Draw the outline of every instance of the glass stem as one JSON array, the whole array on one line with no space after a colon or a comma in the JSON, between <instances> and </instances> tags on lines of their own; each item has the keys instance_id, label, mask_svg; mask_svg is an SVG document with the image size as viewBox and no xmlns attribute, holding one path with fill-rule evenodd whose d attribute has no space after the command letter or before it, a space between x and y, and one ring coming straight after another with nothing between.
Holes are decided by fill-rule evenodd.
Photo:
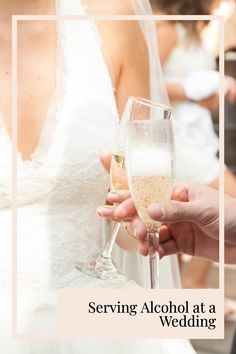
<instances>
[{"instance_id":1,"label":"glass stem","mask_svg":"<svg viewBox=\"0 0 236 354\"><path fill-rule=\"evenodd\" d=\"M121 223L115 222L115 224L111 222L109 222L108 234L104 248L102 253L102 257L104 258L111 259L112 255L112 251L114 244L115 241L121 225ZM108 222L107 220L106 222Z\"/></svg>"},{"instance_id":2,"label":"glass stem","mask_svg":"<svg viewBox=\"0 0 236 354\"><path fill-rule=\"evenodd\" d=\"M150 279L151 289L157 289L160 287L159 280L159 234L158 232L154 233L149 232L148 234L149 242L149 255L150 275Z\"/></svg>"}]
</instances>

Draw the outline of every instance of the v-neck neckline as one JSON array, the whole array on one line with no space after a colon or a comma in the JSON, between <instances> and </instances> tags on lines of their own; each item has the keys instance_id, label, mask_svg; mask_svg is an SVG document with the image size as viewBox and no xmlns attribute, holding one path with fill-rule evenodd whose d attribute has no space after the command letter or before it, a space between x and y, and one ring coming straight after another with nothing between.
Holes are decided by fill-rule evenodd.
<instances>
[{"instance_id":1,"label":"v-neck neckline","mask_svg":"<svg viewBox=\"0 0 236 354\"><path fill-rule=\"evenodd\" d=\"M66 35L64 25L65 27L64 21L57 21L57 38L56 42L57 46L56 75L56 86L53 94L51 103L49 105L45 120L39 136L39 140L34 150L30 155L29 159L24 160L22 156L22 152L17 149L17 156L23 164L29 164L34 167L41 167L44 160L46 160L53 142L53 137L58 129L59 117L60 116L59 112L62 111L62 106L64 101L65 95L66 79L64 73L67 69L65 49L65 45L64 43ZM94 32L96 40L96 45L98 46L100 54L103 60L105 69L107 73L112 91L113 89L112 80L108 69L107 64L101 49L100 42L100 36L94 22L89 22L92 31ZM0 129L2 124L4 134L10 147L12 147L12 140L7 130L3 116L0 111ZM55 13L60 14L65 5L65 0L55 0ZM76 9L85 16L86 13L85 7L79 0L76 3ZM114 103L116 108L116 103L114 97Z\"/></svg>"}]
</instances>

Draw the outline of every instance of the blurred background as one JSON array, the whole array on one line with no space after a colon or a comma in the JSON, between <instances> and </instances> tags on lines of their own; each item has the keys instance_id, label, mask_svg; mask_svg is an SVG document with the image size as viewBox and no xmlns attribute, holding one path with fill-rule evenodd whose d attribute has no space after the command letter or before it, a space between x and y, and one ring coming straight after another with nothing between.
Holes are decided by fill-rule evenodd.
<instances>
[{"instance_id":1,"label":"blurred background","mask_svg":"<svg viewBox=\"0 0 236 354\"><path fill-rule=\"evenodd\" d=\"M219 21L210 21L157 21L158 43L161 62L173 111L172 115L176 144L176 180L193 180L199 183L207 184L212 187L218 189L219 165L217 158L219 129L219 83L217 82L219 65ZM225 23L225 39L224 43L225 55L225 162L227 169L225 176L225 192L235 198L236 194L236 42L236 0L151 0L154 14L183 15L224 15ZM236 354L236 339L233 347L233 339L236 328L236 266L225 265L225 340L196 340L192 342L198 354ZM219 288L219 269L217 264L194 257L180 256L179 261L183 288Z\"/></svg>"},{"instance_id":2,"label":"blurred background","mask_svg":"<svg viewBox=\"0 0 236 354\"><path fill-rule=\"evenodd\" d=\"M225 295L226 299L225 304L225 310L230 312L225 317L225 340L199 340L193 341L194 347L202 354L229 354L227 353L236 354L236 345L232 349L233 341L233 336L236 329L236 266L231 266L225 265ZM225 74L236 78L236 4L235 0L222 0L219 4L218 8L215 10L215 14L224 14L225 18ZM231 104L225 99L225 163L236 175L236 104ZM216 23L210 23L203 36L206 46L211 49L217 60L217 50ZM213 288L217 286L218 282L218 266L214 264L209 273L207 279L208 287ZM213 119L215 131L218 133L219 129L219 119L218 114L214 114Z\"/></svg>"},{"instance_id":3,"label":"blurred background","mask_svg":"<svg viewBox=\"0 0 236 354\"><path fill-rule=\"evenodd\" d=\"M233 347L233 338L236 328L236 266L231 266L225 265L225 340L197 340L193 341L193 345L197 349L198 353L205 354L236 354L236 346ZM235 0L222 0L214 11L214 14L223 14L225 17L225 74L236 78L236 4ZM236 175L236 103L231 104L225 99L225 163ZM203 40L207 48L209 48L216 59L218 63L218 50L217 46L218 40L217 32L218 34L218 24L213 21L207 26L203 34ZM218 287L218 265L214 264L207 275L207 287L212 288ZM214 127L217 135L219 131L219 117L218 112L213 114ZM188 262L184 264L188 267Z\"/></svg>"}]
</instances>

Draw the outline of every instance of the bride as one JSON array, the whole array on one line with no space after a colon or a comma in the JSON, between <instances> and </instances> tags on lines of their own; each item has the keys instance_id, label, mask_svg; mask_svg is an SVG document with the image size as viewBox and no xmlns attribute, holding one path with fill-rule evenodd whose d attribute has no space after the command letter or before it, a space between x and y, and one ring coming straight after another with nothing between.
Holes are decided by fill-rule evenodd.
<instances>
[{"instance_id":1,"label":"bride","mask_svg":"<svg viewBox=\"0 0 236 354\"><path fill-rule=\"evenodd\" d=\"M114 283L88 277L74 269L75 260L90 260L100 252L103 240L101 219L95 215L97 206L102 205L109 185L109 180L99 163L99 152L111 148L118 122L129 95L149 97L149 81L148 58L145 41L137 21L105 21L96 24L90 21L60 21L56 24L52 21L21 21L18 26L18 118L17 187L18 221L17 225L18 289L18 331L27 328L28 332L55 329L54 315L57 306L47 293L58 288L69 287L114 287ZM140 353L195 353L188 341L166 340L94 340L86 341L82 340L58 341L54 340L30 342L10 339L11 317L11 166L12 131L11 120L11 15L16 14L81 14L133 14L133 8L128 1L121 0L113 2L105 0L94 1L66 0L20 0L0 0L0 81L0 262L0 301L1 305L0 328L0 353L12 354L123 353L131 352ZM115 254L121 270L143 287L148 274L144 260L135 252L131 253L127 235L120 234ZM174 287L174 279L171 268L171 262L167 260L162 265L162 270L165 274L165 282L162 287ZM50 311L44 313L41 309L50 304Z\"/></svg>"}]
</instances>

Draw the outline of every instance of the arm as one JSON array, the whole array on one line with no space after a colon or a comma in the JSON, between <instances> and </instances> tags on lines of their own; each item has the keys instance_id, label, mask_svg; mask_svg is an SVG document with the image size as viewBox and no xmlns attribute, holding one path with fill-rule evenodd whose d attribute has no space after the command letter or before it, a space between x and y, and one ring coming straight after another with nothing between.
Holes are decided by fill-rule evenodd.
<instances>
[{"instance_id":1,"label":"arm","mask_svg":"<svg viewBox=\"0 0 236 354\"><path fill-rule=\"evenodd\" d=\"M149 78L149 66L148 53L145 40L137 21L121 21L124 22L121 29L121 39L122 45L119 51L119 53L122 57L121 69L116 88L116 100L120 118L122 114L129 96L150 97Z\"/></svg>"},{"instance_id":2,"label":"arm","mask_svg":"<svg viewBox=\"0 0 236 354\"><path fill-rule=\"evenodd\" d=\"M186 95L184 90L183 85L179 84L171 83L167 83L167 89L169 97L171 101L176 103L181 102L185 102L189 100Z\"/></svg>"},{"instance_id":3,"label":"arm","mask_svg":"<svg viewBox=\"0 0 236 354\"><path fill-rule=\"evenodd\" d=\"M214 112L218 109L219 103L219 96L218 94L214 94L210 96L207 98L197 101L192 100L187 97L183 86L184 85L172 83L167 83L167 90L171 101L176 103L187 102L194 102L201 105L203 107L207 108L209 111Z\"/></svg>"},{"instance_id":4,"label":"arm","mask_svg":"<svg viewBox=\"0 0 236 354\"><path fill-rule=\"evenodd\" d=\"M138 22L136 21L114 21L110 23L103 24L104 42L103 48L106 53L107 61L111 62L110 73L116 73L113 77L113 84L116 89L115 95L119 116L121 116L129 96L133 96L150 97L149 86L149 65L148 54L146 44ZM116 240L119 245L123 248L130 251L137 251L137 242L133 237L129 236L125 229L121 229ZM102 154L101 159L106 168L109 173L110 157ZM127 9L120 9L119 14L127 14L133 13ZM108 161L104 161L104 159L108 159Z\"/></svg>"},{"instance_id":5,"label":"arm","mask_svg":"<svg viewBox=\"0 0 236 354\"><path fill-rule=\"evenodd\" d=\"M177 43L177 33L175 23L174 21L161 21L157 23L157 35L159 51L160 59L162 65L166 62L169 56L176 45Z\"/></svg>"},{"instance_id":6,"label":"arm","mask_svg":"<svg viewBox=\"0 0 236 354\"><path fill-rule=\"evenodd\" d=\"M149 65L148 54L146 44L140 27L138 21L97 21L96 25L101 38L102 46L102 53L106 62L115 92L115 97L119 115L121 117L126 103L129 96L134 96L149 97ZM94 15L101 15L101 13L105 15L130 15L134 14L130 0L118 0L114 1L106 0L101 0L97 1L91 0L84 0L87 8L87 13Z\"/></svg>"},{"instance_id":7,"label":"arm","mask_svg":"<svg viewBox=\"0 0 236 354\"><path fill-rule=\"evenodd\" d=\"M161 63L164 65L172 51L177 43L177 34L176 27L174 22L163 21L157 25L158 41L159 50ZM194 100L190 99L186 94L183 84L179 83L167 83L167 89L169 97L171 102L177 103L184 102L194 102ZM217 110L219 103L219 98L218 94L213 94L208 97L204 99L196 101L197 103L213 112ZM233 100L231 93L230 99ZM168 41L165 39L168 38Z\"/></svg>"}]
</instances>

